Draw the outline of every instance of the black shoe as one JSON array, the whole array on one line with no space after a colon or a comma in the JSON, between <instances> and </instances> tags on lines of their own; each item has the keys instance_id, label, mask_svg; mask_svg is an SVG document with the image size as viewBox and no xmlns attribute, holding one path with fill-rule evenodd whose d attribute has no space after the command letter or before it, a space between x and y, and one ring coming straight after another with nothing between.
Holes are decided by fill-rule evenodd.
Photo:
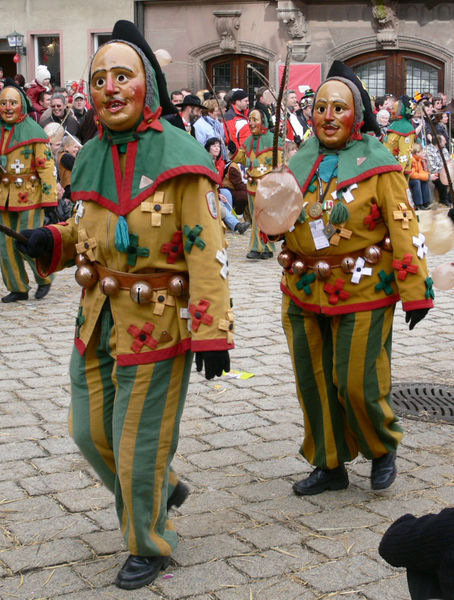
<instances>
[{"instance_id":1,"label":"black shoe","mask_svg":"<svg viewBox=\"0 0 454 600\"><path fill-rule=\"evenodd\" d=\"M322 469L318 467L306 478L293 484L292 489L296 495L315 495L327 490L338 490L347 488L349 484L348 474L343 464L334 469Z\"/></svg>"},{"instance_id":2,"label":"black shoe","mask_svg":"<svg viewBox=\"0 0 454 600\"><path fill-rule=\"evenodd\" d=\"M262 254L256 251L250 251L246 256L247 259L260 259Z\"/></svg>"},{"instance_id":3,"label":"black shoe","mask_svg":"<svg viewBox=\"0 0 454 600\"><path fill-rule=\"evenodd\" d=\"M51 285L52 284L41 284L43 285L39 285L35 293L35 299L41 299L45 297L48 293L50 289Z\"/></svg>"},{"instance_id":4,"label":"black shoe","mask_svg":"<svg viewBox=\"0 0 454 600\"><path fill-rule=\"evenodd\" d=\"M28 292L11 292L11 293L1 299L3 303L9 303L28 299Z\"/></svg>"},{"instance_id":5,"label":"black shoe","mask_svg":"<svg viewBox=\"0 0 454 600\"><path fill-rule=\"evenodd\" d=\"M273 253L270 251L265 251L261 253L261 259L268 259L273 257Z\"/></svg>"},{"instance_id":6,"label":"black shoe","mask_svg":"<svg viewBox=\"0 0 454 600\"><path fill-rule=\"evenodd\" d=\"M234 229L234 231L238 232L240 234L244 234L246 230L250 227L250 223L248 222L240 222L238 223L237 223Z\"/></svg>"},{"instance_id":7,"label":"black shoe","mask_svg":"<svg viewBox=\"0 0 454 600\"><path fill-rule=\"evenodd\" d=\"M130 555L118 573L115 581L115 585L120 588L130 590L140 588L152 582L159 575L160 571L166 569L170 561L170 557L166 556L147 557L141 556Z\"/></svg>"},{"instance_id":8,"label":"black shoe","mask_svg":"<svg viewBox=\"0 0 454 600\"><path fill-rule=\"evenodd\" d=\"M180 507L189 495L189 488L183 482L179 481L168 499L167 506L167 510L170 510L173 506Z\"/></svg>"},{"instance_id":9,"label":"black shoe","mask_svg":"<svg viewBox=\"0 0 454 600\"><path fill-rule=\"evenodd\" d=\"M395 480L397 473L395 464L396 456L396 452L391 452L372 460L371 481L371 487L375 490L387 489Z\"/></svg>"}]
</instances>

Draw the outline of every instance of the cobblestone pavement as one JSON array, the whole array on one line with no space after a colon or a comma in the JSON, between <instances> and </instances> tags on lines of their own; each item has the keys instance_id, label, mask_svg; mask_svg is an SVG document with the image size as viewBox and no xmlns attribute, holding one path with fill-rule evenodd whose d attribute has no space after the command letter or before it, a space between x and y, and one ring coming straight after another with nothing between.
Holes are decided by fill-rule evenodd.
<instances>
[{"instance_id":1,"label":"cobblestone pavement","mask_svg":"<svg viewBox=\"0 0 454 600\"><path fill-rule=\"evenodd\" d=\"M67 434L66 420L69 406L68 366L79 290L71 270L58 274L48 298L0 306L0 599L83 599L306 600L333 598L356 600L408 600L405 573L384 563L376 552L380 537L390 523L406 511L420 514L454 504L453 454L454 426L403 419L405 436L399 452L397 481L390 489L379 493L369 490L370 463L360 458L349 466L350 488L305 499L294 496L290 484L311 470L297 452L302 438L302 415L297 403L288 353L280 323L280 268L275 260L246 261L247 236L230 236L231 287L237 322L236 349L231 353L232 368L255 374L247 381L225 377L208 382L194 371L182 425L181 440L174 466L193 492L173 518L181 539L170 567L150 587L127 593L113 586L114 575L127 556L118 528L111 495L101 486ZM400 307L395 315L393 380L453 384L454 345L453 292L438 292L436 308L409 336ZM429 259L431 266L454 258L454 253Z\"/></svg>"}]
</instances>

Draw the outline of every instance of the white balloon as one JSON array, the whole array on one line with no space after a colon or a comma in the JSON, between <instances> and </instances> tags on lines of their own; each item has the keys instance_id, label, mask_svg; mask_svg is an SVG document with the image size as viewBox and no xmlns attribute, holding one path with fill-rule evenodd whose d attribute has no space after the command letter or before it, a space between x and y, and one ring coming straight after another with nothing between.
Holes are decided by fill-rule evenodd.
<instances>
[{"instance_id":1,"label":"white balloon","mask_svg":"<svg viewBox=\"0 0 454 600\"><path fill-rule=\"evenodd\" d=\"M435 287L441 290L449 290L454 288L454 263L447 263L437 266L432 273L432 279Z\"/></svg>"},{"instance_id":2,"label":"white balloon","mask_svg":"<svg viewBox=\"0 0 454 600\"><path fill-rule=\"evenodd\" d=\"M159 49L154 52L154 53L160 66L162 68L166 66L172 62L172 57L168 51L164 49Z\"/></svg>"}]
</instances>

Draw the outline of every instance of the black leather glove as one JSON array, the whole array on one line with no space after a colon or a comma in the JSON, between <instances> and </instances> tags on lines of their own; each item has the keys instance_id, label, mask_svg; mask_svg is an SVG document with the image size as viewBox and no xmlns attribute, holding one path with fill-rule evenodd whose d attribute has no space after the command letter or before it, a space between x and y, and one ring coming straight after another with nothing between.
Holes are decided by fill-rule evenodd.
<instances>
[{"instance_id":1,"label":"black leather glove","mask_svg":"<svg viewBox=\"0 0 454 600\"><path fill-rule=\"evenodd\" d=\"M228 350L220 350L218 351L212 351L196 352L195 358L196 362L196 368L198 372L202 371L203 365L205 363L205 376L207 380L214 378L214 376L222 376L223 371L228 372L230 369L230 360Z\"/></svg>"},{"instance_id":2,"label":"black leather glove","mask_svg":"<svg viewBox=\"0 0 454 600\"><path fill-rule=\"evenodd\" d=\"M427 315L429 309L417 309L413 310L406 311L405 319L406 323L409 323L409 330L412 330L416 325L419 322Z\"/></svg>"},{"instance_id":3,"label":"black leather glove","mask_svg":"<svg viewBox=\"0 0 454 600\"><path fill-rule=\"evenodd\" d=\"M41 227L36 229L28 229L20 231L20 233L29 240L27 244L15 240L15 244L18 250L34 258L51 257L53 252L54 245L53 238L51 231L45 227Z\"/></svg>"},{"instance_id":4,"label":"black leather glove","mask_svg":"<svg viewBox=\"0 0 454 600\"><path fill-rule=\"evenodd\" d=\"M227 146L228 149L231 154L232 154L236 153L237 149L237 147L235 143L231 140L229 140Z\"/></svg>"}]
</instances>

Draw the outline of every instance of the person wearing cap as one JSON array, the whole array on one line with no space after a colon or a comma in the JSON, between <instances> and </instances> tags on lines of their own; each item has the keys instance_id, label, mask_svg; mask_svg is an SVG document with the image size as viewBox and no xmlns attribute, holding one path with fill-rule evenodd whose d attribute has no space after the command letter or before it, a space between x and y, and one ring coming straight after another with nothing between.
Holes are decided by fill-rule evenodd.
<instances>
[{"instance_id":1,"label":"person wearing cap","mask_svg":"<svg viewBox=\"0 0 454 600\"><path fill-rule=\"evenodd\" d=\"M270 132L273 132L275 119L274 114L273 97L268 87L264 86L258 88L256 94L256 100L254 108L260 110L265 114L267 122L267 127Z\"/></svg>"},{"instance_id":2,"label":"person wearing cap","mask_svg":"<svg viewBox=\"0 0 454 600\"><path fill-rule=\"evenodd\" d=\"M412 600L454 600L454 508L446 508L437 513L432 513L424 515L418 518L408 513L400 517L390 526L381 539L379 547L379 553L384 560L393 566L406 568L409 592Z\"/></svg>"},{"instance_id":3,"label":"person wearing cap","mask_svg":"<svg viewBox=\"0 0 454 600\"><path fill-rule=\"evenodd\" d=\"M91 103L97 112L98 134L79 151L71 176L72 199L76 202L75 212L66 224L21 232L29 239L23 250L37 257L40 270L46 274L77 263L76 279L83 289L76 320L74 347L70 367L72 398L69 425L72 437L108 489L112 491L125 543L130 554L114 581L119 588L134 589L150 584L167 565L179 539L167 511L173 506L180 506L189 493L170 466L178 444L179 428L195 352L197 369L210 379L230 369L229 349L233 348L233 321L228 282L228 263L217 195L218 174L208 153L195 139L160 117L174 112L159 64L147 42L133 23L121 20L114 25L112 40L98 48L89 69Z\"/></svg>"},{"instance_id":4,"label":"person wearing cap","mask_svg":"<svg viewBox=\"0 0 454 600\"><path fill-rule=\"evenodd\" d=\"M307 88L303 96L300 101L300 108L295 111L297 117L303 129L302 142L304 143L305 140L312 135L312 112L313 100L315 93L311 88Z\"/></svg>"},{"instance_id":5,"label":"person wearing cap","mask_svg":"<svg viewBox=\"0 0 454 600\"><path fill-rule=\"evenodd\" d=\"M176 114L173 114L166 117L169 123L185 131L195 137L196 137L196 132L194 126L194 124L200 116L202 104L200 99L197 96L189 94L184 97L182 102L176 105L180 111Z\"/></svg>"},{"instance_id":6,"label":"person wearing cap","mask_svg":"<svg viewBox=\"0 0 454 600\"><path fill-rule=\"evenodd\" d=\"M51 75L48 69L45 65L37 65L35 73L35 78L32 83L26 86L26 92L32 103L34 109L37 113L42 114L41 106L39 105L38 98L41 92L45 91L50 92L51 90L50 83Z\"/></svg>"},{"instance_id":7,"label":"person wearing cap","mask_svg":"<svg viewBox=\"0 0 454 600\"><path fill-rule=\"evenodd\" d=\"M227 144L232 141L238 149L251 134L251 132L248 121L249 115L249 98L247 92L241 89L238 89L233 91L231 98L231 107L224 113L225 129L225 136Z\"/></svg>"},{"instance_id":8,"label":"person wearing cap","mask_svg":"<svg viewBox=\"0 0 454 600\"><path fill-rule=\"evenodd\" d=\"M312 118L314 133L289 161L289 168L295 177L302 193L300 214L292 229L285 234L285 245L278 259L284 270L281 286L283 324L293 362L299 400L304 414L305 435L300 452L315 469L292 487L296 495L310 495L347 488L349 481L345 465L360 453L372 461L371 487L375 490L388 488L396 478L396 451L403 434L391 405L391 345L394 308L400 298L411 330L433 306L432 280L428 276L424 236L419 233L416 215L409 201L409 191L400 165L382 144L368 132L378 130L368 94L352 70L336 60L315 96Z\"/></svg>"},{"instance_id":9,"label":"person wearing cap","mask_svg":"<svg viewBox=\"0 0 454 600\"><path fill-rule=\"evenodd\" d=\"M87 112L85 95L81 92L77 92L73 95L72 108L72 112L74 116L78 122L79 126L82 122Z\"/></svg>"},{"instance_id":10,"label":"person wearing cap","mask_svg":"<svg viewBox=\"0 0 454 600\"><path fill-rule=\"evenodd\" d=\"M32 109L31 102L13 80L7 79L4 87L0 94L0 223L18 232L26 227L38 227L44 223L44 209L50 209L57 206L57 184L55 172L55 163L49 145L48 137L40 126L27 115ZM30 289L28 276L25 267L25 259L30 266L38 287L35 293L35 298L40 299L47 295L51 285L52 277L40 275L33 260L19 252L14 246L12 238L0 232L0 265L3 281L9 293L2 298L2 302L9 303L28 299Z\"/></svg>"}]
</instances>

